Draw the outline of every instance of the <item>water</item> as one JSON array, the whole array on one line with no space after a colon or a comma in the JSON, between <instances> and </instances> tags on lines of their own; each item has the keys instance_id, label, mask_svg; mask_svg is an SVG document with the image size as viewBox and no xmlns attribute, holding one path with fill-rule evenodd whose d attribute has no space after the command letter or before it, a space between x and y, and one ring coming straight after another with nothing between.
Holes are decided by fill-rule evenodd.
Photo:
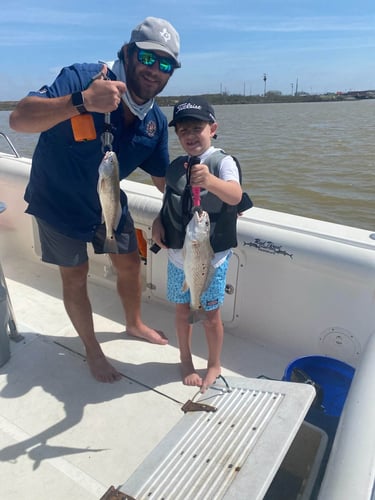
<instances>
[{"instance_id":1,"label":"water","mask_svg":"<svg viewBox=\"0 0 375 500\"><path fill-rule=\"evenodd\" d=\"M225 105L214 107L219 124L218 139L213 143L238 157L243 171L243 187L247 190L256 206L366 229L373 231L375 227L375 100L320 103ZM9 130L8 121L9 112L0 112L0 130L8 134L16 147L25 156L31 155L38 135L18 134ZM170 150L172 158L183 153L172 128L170 131ZM149 177L139 170L129 178L149 183ZM163 108L168 118L172 116L172 108Z\"/></svg>"}]
</instances>

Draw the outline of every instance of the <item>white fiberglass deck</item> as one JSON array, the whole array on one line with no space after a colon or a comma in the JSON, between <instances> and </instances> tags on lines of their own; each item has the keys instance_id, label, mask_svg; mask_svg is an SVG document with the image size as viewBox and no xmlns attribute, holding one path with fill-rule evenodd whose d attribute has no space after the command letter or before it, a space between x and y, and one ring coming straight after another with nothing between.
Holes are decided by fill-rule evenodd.
<instances>
[{"instance_id":1,"label":"white fiberglass deck","mask_svg":"<svg viewBox=\"0 0 375 500\"><path fill-rule=\"evenodd\" d=\"M170 341L169 346L156 346L125 336L123 314L115 290L91 283L90 287L97 335L107 356L124 377L114 384L99 384L90 375L83 356L83 349L65 313L61 299L60 280L56 270L42 263L4 258L2 263L19 330L25 339L18 343L11 342L11 358L0 370L0 471L1 499L24 498L31 500L99 499L111 485L118 486L124 483L165 436L185 416L180 407L196 393L196 388L185 387L180 381L179 358L174 331L173 310L161 305L144 303L143 312L145 321L165 331ZM262 374L280 379L289 358L226 333L223 354L223 376L255 377ZM206 364L206 349L202 325L196 325L194 335L193 349L196 368L203 370Z\"/></svg>"}]
</instances>

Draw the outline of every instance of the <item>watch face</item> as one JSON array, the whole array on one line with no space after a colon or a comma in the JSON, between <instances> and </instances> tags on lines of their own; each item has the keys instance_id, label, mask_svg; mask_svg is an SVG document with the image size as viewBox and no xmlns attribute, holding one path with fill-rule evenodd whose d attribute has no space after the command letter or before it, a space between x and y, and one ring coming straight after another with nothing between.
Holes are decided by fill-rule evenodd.
<instances>
[{"instance_id":1,"label":"watch face","mask_svg":"<svg viewBox=\"0 0 375 500\"><path fill-rule=\"evenodd\" d=\"M84 100L82 92L76 92L72 94L72 103L76 108L80 114L88 113L84 105Z\"/></svg>"},{"instance_id":2,"label":"watch face","mask_svg":"<svg viewBox=\"0 0 375 500\"><path fill-rule=\"evenodd\" d=\"M72 94L72 102L74 106L78 106L83 105L83 96L81 92L76 92Z\"/></svg>"}]
</instances>

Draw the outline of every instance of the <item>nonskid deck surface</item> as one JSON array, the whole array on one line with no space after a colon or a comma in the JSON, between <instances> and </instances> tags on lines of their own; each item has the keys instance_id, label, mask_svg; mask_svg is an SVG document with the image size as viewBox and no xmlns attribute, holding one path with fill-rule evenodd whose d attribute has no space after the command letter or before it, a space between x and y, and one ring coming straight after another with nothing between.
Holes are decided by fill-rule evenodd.
<instances>
[{"instance_id":1,"label":"nonskid deck surface","mask_svg":"<svg viewBox=\"0 0 375 500\"><path fill-rule=\"evenodd\" d=\"M112 485L118 486L124 483L155 447L183 416L181 405L196 394L196 388L185 387L180 381L179 358L174 331L173 309L160 304L143 303L143 319L149 324L164 331L169 338L169 346L157 346L126 336L122 309L114 289L89 283L97 335L108 358L123 375L121 380L113 384L98 383L91 377L83 355L82 344L72 328L61 301L60 280L56 270L40 263L6 260L3 265L19 331L25 339L18 343L11 342L11 358L0 370L0 479L2 486L2 498L55 499L77 498L84 499L98 499ZM226 333L222 359L224 376L255 377L262 374L279 379L290 358L268 351L262 347ZM202 325L196 325L193 340L194 361L198 370L204 370L206 363L206 348Z\"/></svg>"}]
</instances>

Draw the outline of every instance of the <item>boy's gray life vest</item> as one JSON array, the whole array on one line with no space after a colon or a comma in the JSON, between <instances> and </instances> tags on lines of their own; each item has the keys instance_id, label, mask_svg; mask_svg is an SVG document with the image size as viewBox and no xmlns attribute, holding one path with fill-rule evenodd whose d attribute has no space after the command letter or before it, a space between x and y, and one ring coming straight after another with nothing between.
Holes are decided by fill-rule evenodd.
<instances>
[{"instance_id":1,"label":"boy's gray life vest","mask_svg":"<svg viewBox=\"0 0 375 500\"><path fill-rule=\"evenodd\" d=\"M183 247L185 237L186 227L192 215L191 209L186 202L186 197L192 196L187 188L187 178L184 164L189 160L187 155L176 158L168 167L166 173L166 189L160 214L165 233L165 243L168 248L179 249ZM209 214L211 228L210 233L210 243L215 253L229 249L237 246L236 224L239 210L237 205L233 206L226 204L216 196L206 190L201 189L201 208ZM227 154L221 150L216 150L204 161L211 173L218 177L221 161ZM241 182L241 170L238 160L233 157L239 170L239 177Z\"/></svg>"}]
</instances>

